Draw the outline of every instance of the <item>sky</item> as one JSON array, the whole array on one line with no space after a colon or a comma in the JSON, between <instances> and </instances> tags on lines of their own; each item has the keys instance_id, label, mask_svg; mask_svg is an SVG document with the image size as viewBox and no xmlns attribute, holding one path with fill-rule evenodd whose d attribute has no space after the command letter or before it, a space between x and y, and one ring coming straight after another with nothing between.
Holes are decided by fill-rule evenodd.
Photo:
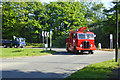
<instances>
[{"instance_id":1,"label":"sky","mask_svg":"<svg viewBox=\"0 0 120 80\"><path fill-rule=\"evenodd\" d=\"M101 1L107 9L109 9L115 5L111 3L113 0L101 0Z\"/></svg>"},{"instance_id":2,"label":"sky","mask_svg":"<svg viewBox=\"0 0 120 80\"><path fill-rule=\"evenodd\" d=\"M113 7L113 4L110 2L114 0L86 0L86 1L95 1L95 2L98 2L99 1L99 2L102 2L106 8L106 9L110 9L111 7ZM49 3L50 1L56 1L56 0L41 0L41 2L46 2L46 3ZM78 1L81 1L81 0L78 0ZM77 0L76 0L77 1ZM85 0L84 0L85 1Z\"/></svg>"}]
</instances>

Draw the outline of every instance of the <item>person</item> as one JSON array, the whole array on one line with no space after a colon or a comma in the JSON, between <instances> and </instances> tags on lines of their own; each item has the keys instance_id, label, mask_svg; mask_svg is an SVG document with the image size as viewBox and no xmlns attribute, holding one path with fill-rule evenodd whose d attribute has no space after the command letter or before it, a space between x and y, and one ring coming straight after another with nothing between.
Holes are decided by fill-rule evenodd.
<instances>
[{"instance_id":1,"label":"person","mask_svg":"<svg viewBox=\"0 0 120 80\"><path fill-rule=\"evenodd\" d=\"M13 43L11 39L10 42L10 48L12 48Z\"/></svg>"}]
</instances>

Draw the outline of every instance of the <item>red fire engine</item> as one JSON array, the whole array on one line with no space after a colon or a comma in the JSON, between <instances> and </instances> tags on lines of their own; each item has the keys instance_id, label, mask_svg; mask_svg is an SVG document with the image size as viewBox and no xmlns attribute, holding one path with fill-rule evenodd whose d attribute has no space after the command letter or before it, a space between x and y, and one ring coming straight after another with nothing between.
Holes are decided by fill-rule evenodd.
<instances>
[{"instance_id":1,"label":"red fire engine","mask_svg":"<svg viewBox=\"0 0 120 80\"><path fill-rule=\"evenodd\" d=\"M84 32L87 27L82 27L77 31L73 32L73 30L70 30L69 34L69 38L66 39L66 49L68 52L71 51L75 53L78 53L80 50L82 52L87 51L91 54L93 54L93 50L96 50L96 48L94 44L94 38L95 36L93 32L91 32L88 30L85 32Z\"/></svg>"}]
</instances>

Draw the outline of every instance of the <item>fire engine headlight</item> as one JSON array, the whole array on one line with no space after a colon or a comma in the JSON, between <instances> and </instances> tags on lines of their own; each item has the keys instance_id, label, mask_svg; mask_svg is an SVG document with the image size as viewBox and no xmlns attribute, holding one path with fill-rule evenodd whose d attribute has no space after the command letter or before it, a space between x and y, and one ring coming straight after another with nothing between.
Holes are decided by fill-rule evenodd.
<instances>
[{"instance_id":1,"label":"fire engine headlight","mask_svg":"<svg viewBox=\"0 0 120 80\"><path fill-rule=\"evenodd\" d=\"M92 43L90 46L93 47Z\"/></svg>"},{"instance_id":2,"label":"fire engine headlight","mask_svg":"<svg viewBox=\"0 0 120 80\"><path fill-rule=\"evenodd\" d=\"M82 47L82 44L79 46Z\"/></svg>"}]
</instances>

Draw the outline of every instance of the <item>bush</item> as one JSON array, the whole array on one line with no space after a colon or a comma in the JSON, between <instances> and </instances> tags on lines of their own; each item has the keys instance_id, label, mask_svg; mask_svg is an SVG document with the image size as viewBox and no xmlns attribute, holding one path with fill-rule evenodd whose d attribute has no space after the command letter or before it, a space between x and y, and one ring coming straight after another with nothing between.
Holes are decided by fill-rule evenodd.
<instances>
[{"instance_id":1,"label":"bush","mask_svg":"<svg viewBox=\"0 0 120 80\"><path fill-rule=\"evenodd\" d=\"M110 42L109 38L109 34L105 34L105 32L100 28L96 28L92 30L91 31L92 33L93 31L96 36L95 39L95 43L96 47L98 47L98 43L101 43L102 48L109 48L109 42L110 44L109 40Z\"/></svg>"},{"instance_id":2,"label":"bush","mask_svg":"<svg viewBox=\"0 0 120 80\"><path fill-rule=\"evenodd\" d=\"M66 38L69 37L65 34L61 36L60 36L54 40L53 41L53 47L60 48L65 48L66 46Z\"/></svg>"},{"instance_id":3,"label":"bush","mask_svg":"<svg viewBox=\"0 0 120 80\"><path fill-rule=\"evenodd\" d=\"M26 42L26 46L35 47L43 48L41 47L43 47L43 43L30 43Z\"/></svg>"}]
</instances>

